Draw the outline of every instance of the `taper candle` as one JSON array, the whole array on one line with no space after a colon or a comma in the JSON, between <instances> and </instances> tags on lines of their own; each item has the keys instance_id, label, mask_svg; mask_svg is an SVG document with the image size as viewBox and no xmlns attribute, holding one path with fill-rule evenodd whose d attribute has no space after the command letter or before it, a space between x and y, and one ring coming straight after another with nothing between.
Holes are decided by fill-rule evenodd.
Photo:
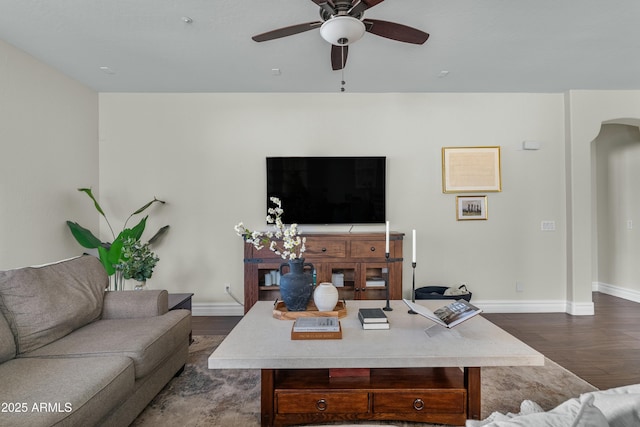
<instances>
[{"instance_id":1,"label":"taper candle","mask_svg":"<svg viewBox=\"0 0 640 427\"><path fill-rule=\"evenodd\" d=\"M390 225L389 221L386 221L386 230L385 249L385 253L389 253L389 246L390 248L389 239L389 229Z\"/></svg>"},{"instance_id":2,"label":"taper candle","mask_svg":"<svg viewBox=\"0 0 640 427\"><path fill-rule=\"evenodd\" d=\"M415 263L416 263L416 231L417 230L413 229L412 234L413 251L412 254L412 262Z\"/></svg>"}]
</instances>

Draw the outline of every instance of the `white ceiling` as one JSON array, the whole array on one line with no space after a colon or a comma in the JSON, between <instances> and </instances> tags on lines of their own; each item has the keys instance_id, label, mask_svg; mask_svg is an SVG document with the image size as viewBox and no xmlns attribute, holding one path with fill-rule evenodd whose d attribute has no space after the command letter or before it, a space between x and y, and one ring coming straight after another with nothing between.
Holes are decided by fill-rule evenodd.
<instances>
[{"instance_id":1,"label":"white ceiling","mask_svg":"<svg viewBox=\"0 0 640 427\"><path fill-rule=\"evenodd\" d=\"M315 30L281 39L260 43L250 40L253 35L289 25L319 20L318 7L310 0L0 0L0 38L100 92L339 92L342 73L330 68L330 47ZM424 45L405 44L369 34L351 46L345 76L347 92L560 92L572 89L640 89L640 0L387 0L365 12L365 17L402 23L428 32L431 36ZM190 17L194 22L185 24L182 17ZM108 67L112 73L103 72L100 67ZM272 69L280 69L280 75L274 75Z\"/></svg>"}]
</instances>

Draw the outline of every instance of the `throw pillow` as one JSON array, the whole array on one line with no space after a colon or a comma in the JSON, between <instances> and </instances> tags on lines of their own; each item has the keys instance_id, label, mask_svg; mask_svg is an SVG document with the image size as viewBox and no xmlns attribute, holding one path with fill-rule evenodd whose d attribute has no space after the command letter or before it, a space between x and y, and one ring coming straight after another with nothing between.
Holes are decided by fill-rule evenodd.
<instances>
[{"instance_id":1,"label":"throw pillow","mask_svg":"<svg viewBox=\"0 0 640 427\"><path fill-rule=\"evenodd\" d=\"M635 427L640 426L640 384L633 384L635 385L624 386L601 391L590 392L586 395L594 396L594 404L600 409L607 419L611 427Z\"/></svg>"},{"instance_id":2,"label":"throw pillow","mask_svg":"<svg viewBox=\"0 0 640 427\"><path fill-rule=\"evenodd\" d=\"M0 272L0 310L5 317L16 339L17 353L21 354L42 347L99 318L102 311L104 293L108 283L108 277L99 260L92 256L84 256L40 267L32 267Z\"/></svg>"},{"instance_id":3,"label":"throw pillow","mask_svg":"<svg viewBox=\"0 0 640 427\"><path fill-rule=\"evenodd\" d=\"M510 414L514 417L507 420L505 415L498 420L496 420L483 425L486 427L609 427L607 420L601 411L592 404L594 400L593 396L583 396L580 400L576 399L571 399L548 412L534 413L526 415L516 415Z\"/></svg>"}]
</instances>

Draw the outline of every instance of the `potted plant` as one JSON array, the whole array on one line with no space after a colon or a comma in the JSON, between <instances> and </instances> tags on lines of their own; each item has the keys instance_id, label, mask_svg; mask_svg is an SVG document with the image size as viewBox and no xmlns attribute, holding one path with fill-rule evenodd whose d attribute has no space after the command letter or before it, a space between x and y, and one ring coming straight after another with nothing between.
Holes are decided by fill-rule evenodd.
<instances>
[{"instance_id":1,"label":"potted plant","mask_svg":"<svg viewBox=\"0 0 640 427\"><path fill-rule=\"evenodd\" d=\"M135 287L136 290L144 289L147 279L151 278L154 269L159 259L149 248L149 243L143 243L131 237L124 241L120 258L120 261L116 267L116 270L121 270L123 278L127 280L132 279L136 280L138 283Z\"/></svg>"},{"instance_id":2,"label":"potted plant","mask_svg":"<svg viewBox=\"0 0 640 427\"><path fill-rule=\"evenodd\" d=\"M123 280L122 268L124 264L122 259L123 247L126 241L139 242L146 226L147 215L143 218L133 228L127 228L128 221L134 216L143 212L155 203L165 204L165 202L156 198L147 203L129 215L125 222L122 230L116 235L104 211L93 195L91 188L79 188L78 191L85 193L93 202L95 208L105 220L114 239L110 242L103 242L98 238L89 230L79 225L77 222L67 221L66 222L73 236L80 245L88 249L97 249L100 260L104 267L108 275L114 277L113 290L121 290L123 285L122 278ZM157 231L155 235L148 241L147 245L152 244L168 231L170 225L166 225Z\"/></svg>"}]
</instances>

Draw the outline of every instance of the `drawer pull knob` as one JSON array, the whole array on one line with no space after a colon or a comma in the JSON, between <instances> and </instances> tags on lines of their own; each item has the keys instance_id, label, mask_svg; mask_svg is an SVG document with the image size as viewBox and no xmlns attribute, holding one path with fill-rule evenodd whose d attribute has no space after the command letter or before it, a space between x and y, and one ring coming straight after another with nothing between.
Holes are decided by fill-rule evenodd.
<instances>
[{"instance_id":1,"label":"drawer pull knob","mask_svg":"<svg viewBox=\"0 0 640 427\"><path fill-rule=\"evenodd\" d=\"M370 248L371 252L375 252L376 248L373 246Z\"/></svg>"},{"instance_id":2,"label":"drawer pull knob","mask_svg":"<svg viewBox=\"0 0 640 427\"><path fill-rule=\"evenodd\" d=\"M322 252L326 252L327 250L324 246L321 250Z\"/></svg>"},{"instance_id":3,"label":"drawer pull knob","mask_svg":"<svg viewBox=\"0 0 640 427\"><path fill-rule=\"evenodd\" d=\"M327 403L325 399L321 399L316 402L316 407L318 411L326 411L327 407Z\"/></svg>"},{"instance_id":4,"label":"drawer pull knob","mask_svg":"<svg viewBox=\"0 0 640 427\"><path fill-rule=\"evenodd\" d=\"M413 408L418 411L420 411L424 409L425 405L423 400L419 398L418 398L414 400L413 404Z\"/></svg>"}]
</instances>

